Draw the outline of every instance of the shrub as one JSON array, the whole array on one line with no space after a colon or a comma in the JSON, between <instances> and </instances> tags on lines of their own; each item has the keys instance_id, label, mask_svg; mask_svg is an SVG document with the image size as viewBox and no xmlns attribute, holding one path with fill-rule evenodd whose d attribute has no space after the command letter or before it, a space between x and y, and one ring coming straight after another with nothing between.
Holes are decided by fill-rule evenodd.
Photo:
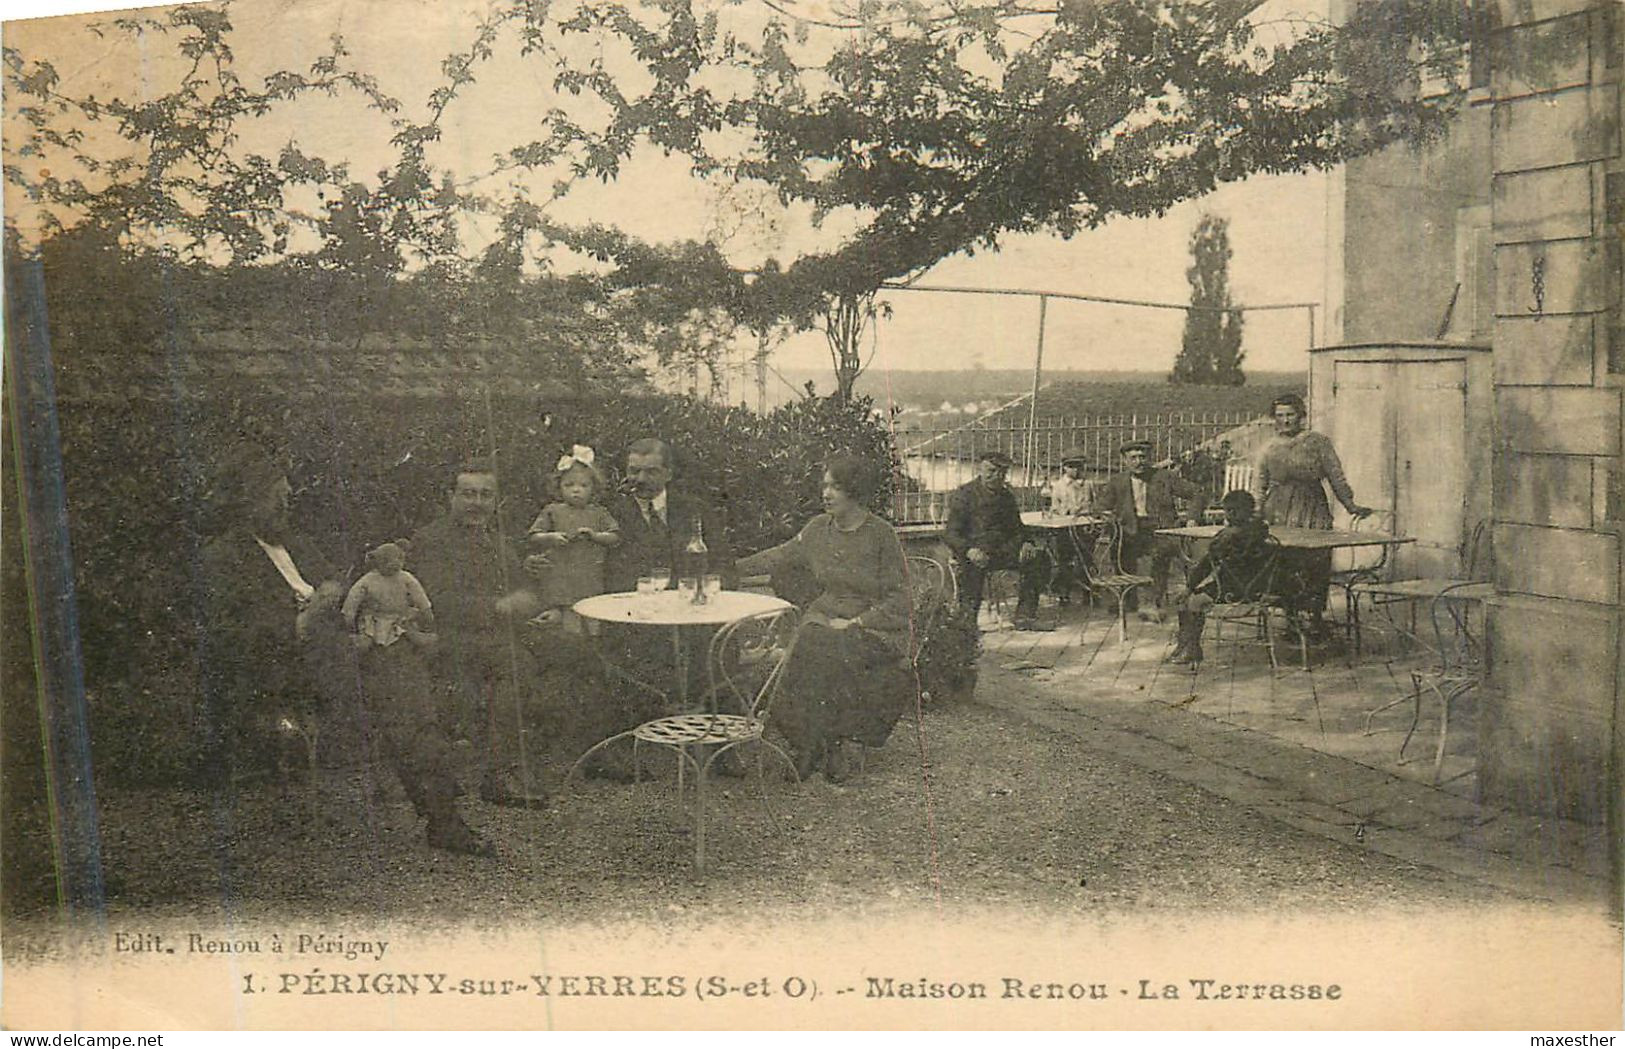
<instances>
[{"instance_id":1,"label":"shrub","mask_svg":"<svg viewBox=\"0 0 1625 1049\"><path fill-rule=\"evenodd\" d=\"M980 651L980 630L968 609L954 602L949 602L921 640L919 662L919 683L922 701L928 705L938 705L969 698L974 689L977 677L977 661Z\"/></svg>"},{"instance_id":2,"label":"shrub","mask_svg":"<svg viewBox=\"0 0 1625 1049\"><path fill-rule=\"evenodd\" d=\"M266 444L289 463L297 525L341 564L358 574L364 550L384 539L407 534L442 511L454 468L471 457L495 454L503 485L501 527L518 537L547 498L546 483L559 453L575 443L591 444L610 471L624 463L625 445L646 434L667 438L677 450L677 485L710 501L723 515L734 550L749 551L789 538L819 508L818 464L834 451L850 451L892 466L889 437L867 406L806 400L764 417L676 396L634 395L575 399L529 395L367 396L341 389L319 399L226 388L205 399L172 402L143 396L118 403L60 404L62 445L84 662L98 774L116 781L170 779L192 760L198 624L192 567L212 526L205 510L214 462L223 446L248 437ZM889 488L876 494L876 509L889 505Z\"/></svg>"},{"instance_id":3,"label":"shrub","mask_svg":"<svg viewBox=\"0 0 1625 1049\"><path fill-rule=\"evenodd\" d=\"M1173 463L1173 469L1184 479L1196 485L1209 495L1211 502L1217 502L1224 494L1223 487L1228 456L1228 445L1217 452L1205 448L1197 448L1183 452Z\"/></svg>"}]
</instances>

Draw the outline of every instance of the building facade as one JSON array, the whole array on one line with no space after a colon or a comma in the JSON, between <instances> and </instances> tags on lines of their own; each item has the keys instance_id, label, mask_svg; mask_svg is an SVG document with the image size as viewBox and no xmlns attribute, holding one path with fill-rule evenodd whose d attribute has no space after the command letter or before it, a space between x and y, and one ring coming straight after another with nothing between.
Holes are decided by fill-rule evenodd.
<instances>
[{"instance_id":1,"label":"building facade","mask_svg":"<svg viewBox=\"0 0 1625 1049\"><path fill-rule=\"evenodd\" d=\"M1490 346L1491 476L1488 521L1493 537L1495 596L1486 609L1490 686L1479 699L1479 786L1485 801L1591 821L1618 820L1625 749L1625 649L1620 644L1621 524L1625 517L1625 444L1622 439L1625 345L1620 326L1622 238L1625 234L1625 167L1621 158L1622 5L1616 0L1499 0L1475 49L1471 97L1448 137L1425 148L1399 147L1348 165L1327 210L1341 225L1345 248L1328 273L1331 337L1345 344L1400 346L1420 340Z\"/></svg>"}]
</instances>

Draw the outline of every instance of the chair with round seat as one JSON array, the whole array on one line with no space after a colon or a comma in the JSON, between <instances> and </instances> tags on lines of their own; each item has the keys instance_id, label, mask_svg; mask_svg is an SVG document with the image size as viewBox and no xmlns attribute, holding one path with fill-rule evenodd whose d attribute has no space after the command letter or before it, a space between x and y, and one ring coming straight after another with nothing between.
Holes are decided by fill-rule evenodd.
<instances>
[{"instance_id":1,"label":"chair with round seat","mask_svg":"<svg viewBox=\"0 0 1625 1049\"><path fill-rule=\"evenodd\" d=\"M593 755L625 739L633 742L633 781L641 780L641 749L644 744L668 748L676 754L678 794L680 798L689 772L694 773L695 869L704 870L706 831L706 780L721 757L753 743L780 757L798 783L794 760L766 734L773 700L780 689L786 666L794 649L798 612L790 608L757 613L729 623L717 630L710 643L711 699L714 708L729 699L739 712L716 709L675 714L652 719L595 744L579 757L565 776L567 784ZM763 803L768 802L760 753L755 768Z\"/></svg>"},{"instance_id":2,"label":"chair with round seat","mask_svg":"<svg viewBox=\"0 0 1625 1049\"><path fill-rule=\"evenodd\" d=\"M1359 599L1361 586L1381 579L1387 569L1391 547L1384 545L1341 548L1333 551L1331 583L1342 590L1345 598L1345 626L1357 656L1363 650L1363 637ZM1351 520L1349 530L1357 533L1393 536L1395 529L1395 517L1391 511L1378 509L1365 516Z\"/></svg>"},{"instance_id":3,"label":"chair with round seat","mask_svg":"<svg viewBox=\"0 0 1625 1049\"><path fill-rule=\"evenodd\" d=\"M1307 627L1304 622L1301 604L1290 600L1283 593L1288 574L1283 566L1281 543L1272 535L1268 540L1268 557L1258 563L1217 561L1213 566L1215 602L1206 612L1207 621L1212 627L1215 647L1224 644L1224 625L1233 623L1247 628L1252 632L1231 639L1233 646L1248 643L1260 644L1267 650L1272 672L1279 670L1272 614L1282 612L1298 643L1301 668L1308 671Z\"/></svg>"},{"instance_id":4,"label":"chair with round seat","mask_svg":"<svg viewBox=\"0 0 1625 1049\"><path fill-rule=\"evenodd\" d=\"M1412 704L1412 717L1398 752L1398 765L1407 764L1406 752L1420 725L1425 697L1430 693L1439 703L1439 726L1434 751L1432 782L1440 784L1446 754L1452 705L1458 700L1483 686L1486 674L1484 646L1467 628L1464 601L1472 601L1465 595L1483 585L1469 580L1461 580L1444 587L1430 601L1429 608L1435 663L1410 671L1411 687L1409 691L1368 712L1365 716L1365 735L1373 735L1372 720L1378 713L1408 703ZM1471 767L1451 779L1471 774Z\"/></svg>"},{"instance_id":5,"label":"chair with round seat","mask_svg":"<svg viewBox=\"0 0 1625 1049\"><path fill-rule=\"evenodd\" d=\"M1120 643L1126 643L1127 597L1140 587L1151 586L1154 581L1151 577L1125 571L1121 557L1123 538L1121 523L1114 519L1108 521L1096 540L1094 558L1095 571L1090 582L1094 588L1112 594L1116 601Z\"/></svg>"},{"instance_id":6,"label":"chair with round seat","mask_svg":"<svg viewBox=\"0 0 1625 1049\"><path fill-rule=\"evenodd\" d=\"M912 626L914 634L919 637L928 636L946 610L957 604L957 581L952 570L946 563L930 556L915 554L905 556L905 570L911 598L911 608L914 619Z\"/></svg>"}]
</instances>

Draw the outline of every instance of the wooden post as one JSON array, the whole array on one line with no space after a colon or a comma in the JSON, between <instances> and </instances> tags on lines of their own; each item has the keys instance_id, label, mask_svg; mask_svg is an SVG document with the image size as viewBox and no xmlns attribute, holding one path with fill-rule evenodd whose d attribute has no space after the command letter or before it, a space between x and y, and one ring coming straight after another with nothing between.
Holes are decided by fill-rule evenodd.
<instances>
[{"instance_id":1,"label":"wooden post","mask_svg":"<svg viewBox=\"0 0 1625 1049\"><path fill-rule=\"evenodd\" d=\"M768 335L765 329L759 335L758 345L755 363L757 394L757 414L764 417L767 413L767 374L766 370L768 351Z\"/></svg>"},{"instance_id":2,"label":"wooden post","mask_svg":"<svg viewBox=\"0 0 1625 1049\"><path fill-rule=\"evenodd\" d=\"M1039 299L1039 316L1033 381L1029 411L1029 434L1027 460L1025 475L1027 485L1031 486L1033 482L1034 460L1037 451L1036 432L1036 421L1042 370L1042 363L1048 296L1040 294Z\"/></svg>"}]
</instances>

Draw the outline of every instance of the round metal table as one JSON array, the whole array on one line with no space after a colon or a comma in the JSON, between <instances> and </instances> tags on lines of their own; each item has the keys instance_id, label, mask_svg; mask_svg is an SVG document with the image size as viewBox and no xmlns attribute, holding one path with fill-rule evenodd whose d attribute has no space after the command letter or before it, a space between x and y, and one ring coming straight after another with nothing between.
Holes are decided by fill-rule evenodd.
<instances>
[{"instance_id":1,"label":"round metal table","mask_svg":"<svg viewBox=\"0 0 1625 1049\"><path fill-rule=\"evenodd\" d=\"M790 603L774 596L742 591L725 590L709 595L705 603L697 604L676 589L650 593L620 592L592 596L576 602L572 609L581 617L598 622L671 629L676 671L676 691L679 707L689 708L688 651L683 642L683 627L719 627L751 615L793 608ZM653 691L663 691L615 665L605 661L616 674Z\"/></svg>"}]
</instances>

